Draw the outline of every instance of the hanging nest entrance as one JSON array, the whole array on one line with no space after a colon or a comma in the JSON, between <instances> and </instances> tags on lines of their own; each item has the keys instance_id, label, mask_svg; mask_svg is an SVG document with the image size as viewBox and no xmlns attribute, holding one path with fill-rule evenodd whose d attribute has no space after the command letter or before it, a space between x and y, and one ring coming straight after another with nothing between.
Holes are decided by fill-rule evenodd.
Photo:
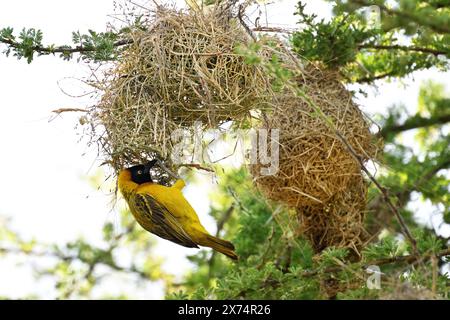
<instances>
[{"instance_id":1,"label":"hanging nest entrance","mask_svg":"<svg viewBox=\"0 0 450 320\"><path fill-rule=\"evenodd\" d=\"M297 207L309 205L323 205L338 193L345 192L351 182L360 175L360 166L324 119L320 117L310 105L300 97L289 94L277 96L277 101L273 111L267 118L262 127L269 130L280 129L279 146L279 172L274 175L261 175L262 164L251 165L251 171L255 181L260 190L271 200L280 201L292 207ZM369 125L362 113L353 101L352 96L341 83L337 72L320 69L313 65L309 65L298 80L299 85L311 99L334 124L361 158L366 160L375 156L376 150L372 135L369 130Z\"/></svg>"},{"instance_id":2,"label":"hanging nest entrance","mask_svg":"<svg viewBox=\"0 0 450 320\"><path fill-rule=\"evenodd\" d=\"M168 158L174 143L170 136L176 129L191 128L195 121L200 121L204 127L216 127L224 122L232 120L237 125L248 118L250 110L266 108L266 102L271 96L271 87L262 69L258 65L245 63L243 56L236 52L239 46L250 44L251 38L238 21L230 16L230 12L217 6L205 12L183 11L158 7L141 27L133 27L130 35L133 41L123 53L109 73L107 80L97 85L104 88L102 99L91 111L92 122L97 129L93 134L99 143L101 151L116 171L128 165L143 161L158 155L163 158Z\"/></svg>"}]
</instances>

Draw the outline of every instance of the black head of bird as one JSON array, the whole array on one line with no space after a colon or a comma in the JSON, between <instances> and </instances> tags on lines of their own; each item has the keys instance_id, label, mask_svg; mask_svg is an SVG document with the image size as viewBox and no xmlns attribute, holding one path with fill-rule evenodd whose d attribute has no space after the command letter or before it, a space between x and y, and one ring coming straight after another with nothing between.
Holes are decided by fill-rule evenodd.
<instances>
[{"instance_id":1,"label":"black head of bird","mask_svg":"<svg viewBox=\"0 0 450 320\"><path fill-rule=\"evenodd\" d=\"M158 160L153 160L146 163L147 164L142 164L127 168L127 170L129 170L131 174L131 180L134 182L138 184L148 183L149 182L153 182L150 171L157 161Z\"/></svg>"}]
</instances>

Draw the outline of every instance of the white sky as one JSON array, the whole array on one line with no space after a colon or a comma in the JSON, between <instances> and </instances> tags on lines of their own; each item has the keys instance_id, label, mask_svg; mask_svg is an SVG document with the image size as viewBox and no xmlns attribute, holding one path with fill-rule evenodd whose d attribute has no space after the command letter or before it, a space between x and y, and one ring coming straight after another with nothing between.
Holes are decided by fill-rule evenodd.
<instances>
[{"instance_id":1,"label":"white sky","mask_svg":"<svg viewBox=\"0 0 450 320\"><path fill-rule=\"evenodd\" d=\"M41 241L63 243L81 236L90 241L98 242L102 235L101 228L105 221L116 219L117 212L111 210L111 197L104 192L94 190L83 178L96 172L98 164L95 151L78 142L79 137L74 129L78 118L77 114L67 114L49 122L52 110L63 107L84 107L92 104L89 98L70 98L59 89L58 80L65 89L70 88L73 94L78 93L76 81L63 80L68 77L83 78L87 73L86 67L74 61L67 62L52 56L38 57L29 66L24 60L18 61L14 57L7 58L0 53L0 162L2 181L0 185L0 215L11 217L12 227L26 238L35 237ZM44 43L71 44L71 32L78 30L85 32L89 29L104 31L106 23L112 20L107 16L114 12L112 0L84 0L72 1L30 0L26 1L3 1L0 5L0 27L11 26L17 31L24 27L40 28L44 34ZM411 107L416 105L418 86L422 80L432 78L442 82L449 81L444 75L431 71L417 73L416 79L405 81L409 86L406 90L396 82L380 86L379 91L382 95L371 93L368 99L361 100L363 110L369 113L379 112L395 102L403 102ZM37 291L48 299L54 297L50 282L42 282L37 286L29 268L16 268L14 259L1 259L0 264L0 294L17 298ZM168 271L181 274L191 266L184 256L196 251L160 240L157 253L168 258L165 266ZM185 193L209 231L214 232L214 222L207 214L208 202L205 198L211 187L211 179L204 179L204 183L188 187ZM297 1L285 0L271 6L268 15L270 24L286 26L293 25L297 19L291 14ZM140 298L162 298L161 286L154 286L143 294ZM329 16L329 9L318 0L309 9L321 15ZM113 282L104 286L113 290L118 289Z\"/></svg>"}]
</instances>

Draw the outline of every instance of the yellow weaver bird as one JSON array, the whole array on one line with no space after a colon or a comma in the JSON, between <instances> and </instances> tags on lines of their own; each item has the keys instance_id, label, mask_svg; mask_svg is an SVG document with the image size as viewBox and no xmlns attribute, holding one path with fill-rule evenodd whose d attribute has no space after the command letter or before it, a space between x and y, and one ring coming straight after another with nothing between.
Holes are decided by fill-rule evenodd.
<instances>
[{"instance_id":1,"label":"yellow weaver bird","mask_svg":"<svg viewBox=\"0 0 450 320\"><path fill-rule=\"evenodd\" d=\"M235 260L239 259L234 251L234 247L232 243L210 235L202 225L195 211L189 203L184 197L182 193L185 183L182 179L178 179L173 186L167 187L153 182L151 175L150 170L159 160L153 160L148 163L134 166L123 170L119 173L118 182L118 187L128 204L130 210L138 223L146 230L162 238L186 247L197 248L201 246L209 247Z\"/></svg>"}]
</instances>

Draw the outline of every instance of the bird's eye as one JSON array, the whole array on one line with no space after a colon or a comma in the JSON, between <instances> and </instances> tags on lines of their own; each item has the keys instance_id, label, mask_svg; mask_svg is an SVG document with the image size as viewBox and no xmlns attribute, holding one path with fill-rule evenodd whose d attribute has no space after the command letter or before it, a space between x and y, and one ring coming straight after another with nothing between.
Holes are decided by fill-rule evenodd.
<instances>
[{"instance_id":1,"label":"bird's eye","mask_svg":"<svg viewBox=\"0 0 450 320\"><path fill-rule=\"evenodd\" d=\"M142 175L143 173L143 171L142 170L138 170L137 173L138 175Z\"/></svg>"}]
</instances>

